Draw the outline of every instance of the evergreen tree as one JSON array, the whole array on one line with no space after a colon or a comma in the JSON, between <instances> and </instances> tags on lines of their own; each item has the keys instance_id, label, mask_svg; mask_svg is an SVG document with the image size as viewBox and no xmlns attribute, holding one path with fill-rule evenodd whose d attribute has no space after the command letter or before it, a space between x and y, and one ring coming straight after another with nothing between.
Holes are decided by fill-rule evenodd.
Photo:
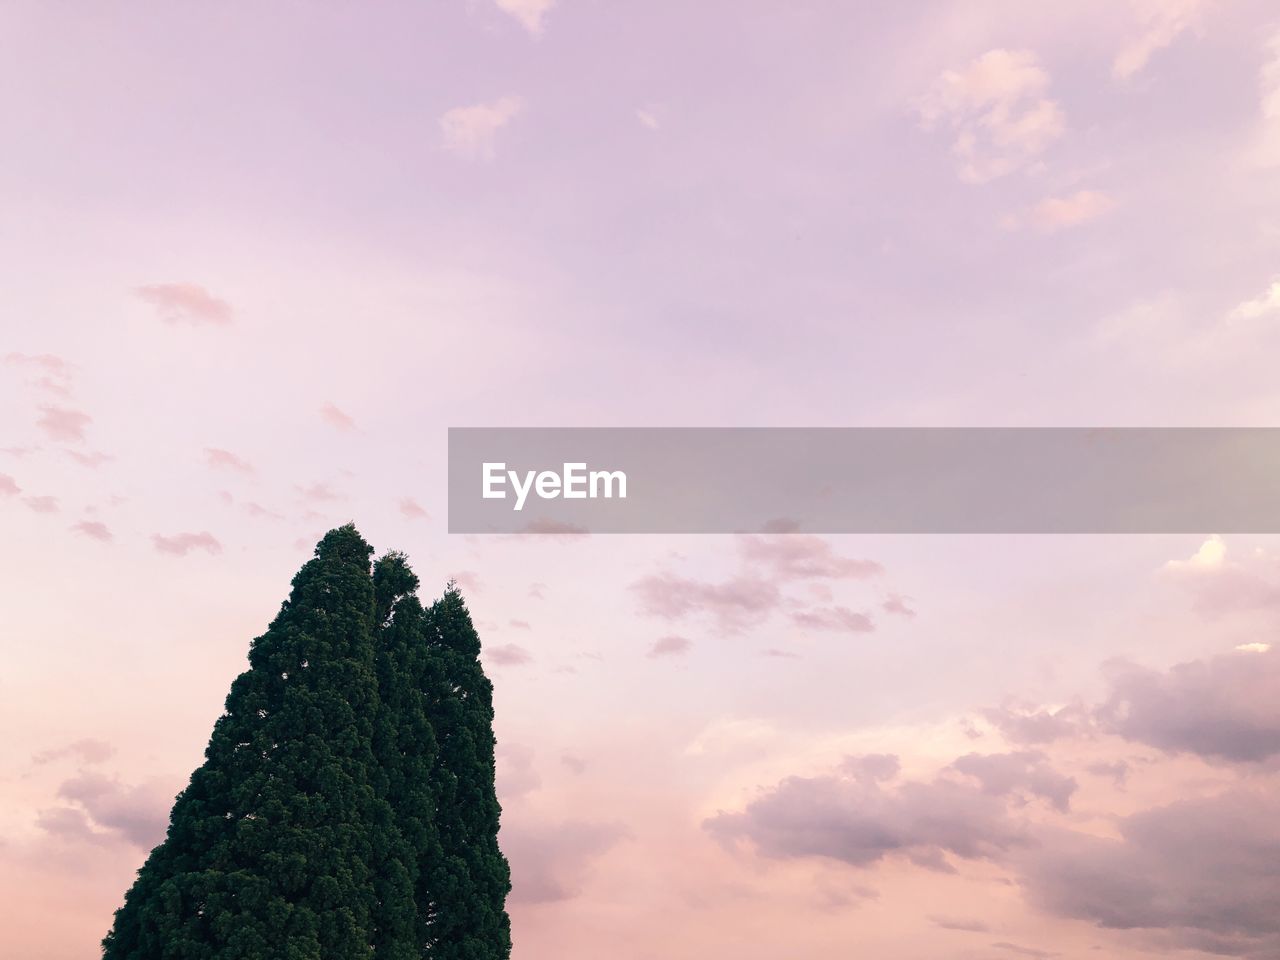
<instances>
[{"instance_id":1,"label":"evergreen tree","mask_svg":"<svg viewBox=\"0 0 1280 960\"><path fill-rule=\"evenodd\" d=\"M479 662L480 644L463 600L454 585L427 611L416 596L418 581L401 553L388 553L369 569L370 547L350 525L327 533L293 581L291 594L268 629L250 645L249 669L235 679L200 766L174 804L167 838L150 853L103 943L104 960L508 960L512 944L504 900L510 888L508 866L496 843L500 809L495 793L492 689Z\"/></svg>"},{"instance_id":2,"label":"evergreen tree","mask_svg":"<svg viewBox=\"0 0 1280 960\"><path fill-rule=\"evenodd\" d=\"M438 757L437 743L431 724L426 677L430 654L426 613L415 592L419 582L402 554L393 552L379 559L374 565L375 613L378 640L377 667L382 708L373 743L380 770L380 790L392 808L395 826L406 852L393 861L380 879L388 888L382 897L384 902L399 903L404 895L414 900L431 863L441 856L435 814L438 801L433 776ZM431 938L426 911L417 909L416 902L412 917L391 916L382 924L383 938L379 945L379 960L401 960L401 943L412 947L406 958L426 957Z\"/></svg>"},{"instance_id":3,"label":"evergreen tree","mask_svg":"<svg viewBox=\"0 0 1280 960\"><path fill-rule=\"evenodd\" d=\"M439 750L433 774L437 800L436 824L441 854L429 861L418 879L417 908L425 914L430 935L428 955L441 960L507 960L511 951L510 924L503 904L510 889L509 867L497 844L500 809L495 790L495 740L493 732L492 686L479 662L480 643L463 598L453 582L427 612L431 636L425 681L432 724Z\"/></svg>"},{"instance_id":4,"label":"evergreen tree","mask_svg":"<svg viewBox=\"0 0 1280 960\"><path fill-rule=\"evenodd\" d=\"M233 682L223 715L217 721L202 764L175 802L166 839L149 855L103 943L104 960L369 960L376 946L388 947L385 927L413 921L412 878L401 863L403 848L374 756L374 727L380 715L374 629L374 587L369 565L371 548L350 525L327 533L293 581L291 594L266 632L252 643L248 669ZM378 954L397 959L418 954L380 949Z\"/></svg>"}]
</instances>

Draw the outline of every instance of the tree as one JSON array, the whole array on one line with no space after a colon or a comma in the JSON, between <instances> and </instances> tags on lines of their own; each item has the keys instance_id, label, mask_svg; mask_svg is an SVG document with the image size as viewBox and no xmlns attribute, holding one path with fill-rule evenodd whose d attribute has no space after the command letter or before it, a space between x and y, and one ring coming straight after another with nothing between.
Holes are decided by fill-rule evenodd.
<instances>
[{"instance_id":1,"label":"tree","mask_svg":"<svg viewBox=\"0 0 1280 960\"><path fill-rule=\"evenodd\" d=\"M201 764L175 802L166 839L149 855L103 943L104 960L505 960L512 946L504 899L510 888L508 865L497 846L499 808L495 794L492 689L479 662L480 643L456 586L426 611L416 595L418 581L401 553L386 554L370 569L371 548L350 525L329 532L293 580L291 595L265 633L251 643L248 669L235 679Z\"/></svg>"},{"instance_id":2,"label":"tree","mask_svg":"<svg viewBox=\"0 0 1280 960\"><path fill-rule=\"evenodd\" d=\"M503 904L511 886L508 864L497 844L500 809L495 790L495 740L493 730L492 686L479 661L480 642L463 598L453 581L427 613L431 639L425 682L438 751L433 777L437 793L436 821L441 855L430 860L418 881L417 906L426 913L431 934L429 956L443 960L507 960L511 951L510 923Z\"/></svg>"},{"instance_id":3,"label":"tree","mask_svg":"<svg viewBox=\"0 0 1280 960\"><path fill-rule=\"evenodd\" d=\"M374 564L375 618L377 625L377 670L382 707L373 745L379 765L379 789L389 802L404 854L394 858L380 876L389 889L380 897L384 903L399 903L405 894L415 903L412 917L390 916L381 924L378 958L401 959L403 944L413 948L403 957L425 957L432 937L426 911L419 909L416 900L423 878L441 854L436 817L438 790L433 778L439 751L431 723L426 676L430 654L426 613L415 593L419 583L403 554L391 552Z\"/></svg>"},{"instance_id":4,"label":"tree","mask_svg":"<svg viewBox=\"0 0 1280 960\"><path fill-rule=\"evenodd\" d=\"M389 802L380 785L372 740L380 712L374 633L374 587L368 563L372 550L351 525L329 532L293 580L291 595L265 633L252 642L248 669L234 681L202 763L175 802L166 839L149 855L103 943L104 960L369 960L389 918L414 918L411 878L406 874L400 883L379 882L404 854Z\"/></svg>"}]
</instances>

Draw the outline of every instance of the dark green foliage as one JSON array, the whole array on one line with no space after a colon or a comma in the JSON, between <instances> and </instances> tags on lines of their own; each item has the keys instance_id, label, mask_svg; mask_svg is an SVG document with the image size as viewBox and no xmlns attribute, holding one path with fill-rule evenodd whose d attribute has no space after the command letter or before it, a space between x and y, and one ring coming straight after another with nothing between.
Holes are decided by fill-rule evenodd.
<instances>
[{"instance_id":1,"label":"dark green foliage","mask_svg":"<svg viewBox=\"0 0 1280 960\"><path fill-rule=\"evenodd\" d=\"M431 956L451 960L504 960L510 955L510 924L503 905L511 884L508 865L497 844L500 809L495 792L495 742L493 734L492 687L479 662L480 642L460 592L451 582L443 597L431 606L428 616L437 650L431 672L431 720L439 747L439 758L433 778L439 792L437 823L442 850L419 881L418 903L429 904L433 914Z\"/></svg>"},{"instance_id":2,"label":"dark green foliage","mask_svg":"<svg viewBox=\"0 0 1280 960\"><path fill-rule=\"evenodd\" d=\"M494 792L491 688L478 662L479 643L460 597L452 590L428 612L416 597L417 580L400 554L388 554L369 569L370 548L351 525L329 532L294 579L290 598L250 651L250 668L235 680L200 767L175 803L167 836L143 865L103 944L104 960L410 960L427 957L505 960L511 949L503 902L509 886L506 863L496 845L498 806Z\"/></svg>"}]
</instances>

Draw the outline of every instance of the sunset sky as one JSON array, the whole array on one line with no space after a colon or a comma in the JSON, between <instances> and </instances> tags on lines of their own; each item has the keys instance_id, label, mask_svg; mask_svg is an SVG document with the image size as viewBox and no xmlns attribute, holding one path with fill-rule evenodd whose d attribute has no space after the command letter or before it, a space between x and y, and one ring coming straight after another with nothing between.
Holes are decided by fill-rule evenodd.
<instances>
[{"instance_id":1,"label":"sunset sky","mask_svg":"<svg viewBox=\"0 0 1280 960\"><path fill-rule=\"evenodd\" d=\"M378 549L406 550L430 597L456 577L478 622L494 692L515 959L958 960L1280 956L1280 577L1280 538L1237 536L448 536L445 430L459 426L1276 426L1280 413L1280 9L1264 0L847 3L443 0L426 4L7 3L0 10L0 106L7 123L0 177L0 597L0 956L84 960L96 946L202 752L229 685L324 530L351 520Z\"/></svg>"}]
</instances>

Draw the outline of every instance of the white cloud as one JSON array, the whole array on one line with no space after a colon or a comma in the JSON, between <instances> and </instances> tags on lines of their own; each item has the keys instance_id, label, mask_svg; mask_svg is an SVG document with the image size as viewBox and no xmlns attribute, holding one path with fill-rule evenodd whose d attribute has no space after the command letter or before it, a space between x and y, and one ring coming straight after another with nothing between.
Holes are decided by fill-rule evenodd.
<instances>
[{"instance_id":1,"label":"white cloud","mask_svg":"<svg viewBox=\"0 0 1280 960\"><path fill-rule=\"evenodd\" d=\"M536 36L541 34L543 27L543 18L555 5L556 0L495 0L497 7L520 22L530 34Z\"/></svg>"},{"instance_id":2,"label":"white cloud","mask_svg":"<svg viewBox=\"0 0 1280 960\"><path fill-rule=\"evenodd\" d=\"M1030 51L994 49L981 55L961 70L946 70L918 105L918 114L926 130L945 123L954 131L953 151L959 163L960 179L977 184L1002 177L1022 168L1065 132L1065 118L1057 102L1046 96L1050 77Z\"/></svg>"},{"instance_id":3,"label":"white cloud","mask_svg":"<svg viewBox=\"0 0 1280 960\"><path fill-rule=\"evenodd\" d=\"M1259 296L1243 302L1232 309L1228 315L1228 320L1249 320L1256 319L1271 313L1280 312L1280 280L1276 280Z\"/></svg>"},{"instance_id":4,"label":"white cloud","mask_svg":"<svg viewBox=\"0 0 1280 960\"><path fill-rule=\"evenodd\" d=\"M1101 217L1113 210L1116 204L1112 197L1101 191L1083 189L1068 195L1046 197L1023 213L1005 218L1004 225L1010 229L1018 229L1026 224L1046 233L1051 233L1078 226Z\"/></svg>"},{"instance_id":5,"label":"white cloud","mask_svg":"<svg viewBox=\"0 0 1280 960\"><path fill-rule=\"evenodd\" d=\"M1142 71L1155 53L1169 46L1188 29L1196 26L1204 9L1209 5L1205 0L1136 0L1133 5L1142 27L1141 31L1122 48L1113 61L1113 75L1120 79L1127 79Z\"/></svg>"},{"instance_id":6,"label":"white cloud","mask_svg":"<svg viewBox=\"0 0 1280 960\"><path fill-rule=\"evenodd\" d=\"M1201 570L1221 568L1225 563L1227 551L1226 544L1220 536L1214 534L1204 541L1193 556L1186 560L1171 560L1165 565L1169 570Z\"/></svg>"},{"instance_id":7,"label":"white cloud","mask_svg":"<svg viewBox=\"0 0 1280 960\"><path fill-rule=\"evenodd\" d=\"M651 106L647 106L641 108L636 111L636 118L642 125L651 130L655 131L659 129L661 125L655 108Z\"/></svg>"},{"instance_id":8,"label":"white cloud","mask_svg":"<svg viewBox=\"0 0 1280 960\"><path fill-rule=\"evenodd\" d=\"M523 100L516 96L505 96L492 101L451 109L442 116L439 121L445 148L460 156L491 160L495 154L495 141L498 131L508 124L522 110Z\"/></svg>"}]
</instances>

